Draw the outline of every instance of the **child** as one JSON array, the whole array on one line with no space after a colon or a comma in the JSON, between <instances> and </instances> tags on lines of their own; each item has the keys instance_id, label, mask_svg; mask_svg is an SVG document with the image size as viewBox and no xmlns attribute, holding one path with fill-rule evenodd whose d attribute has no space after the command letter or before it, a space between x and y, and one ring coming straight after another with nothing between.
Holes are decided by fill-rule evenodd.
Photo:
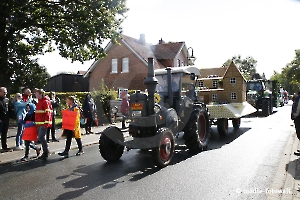
<instances>
[{"instance_id":1,"label":"child","mask_svg":"<svg viewBox=\"0 0 300 200\"><path fill-rule=\"evenodd\" d=\"M65 148L66 149L62 152L58 153L58 155L68 158L69 156L69 152L72 138L74 137L77 143L78 147L78 151L76 154L76 156L80 156L80 155L84 154L82 147L81 135L80 128L80 110L78 106L79 105L75 103L75 98L74 96L70 96L66 98L66 102L68 106L67 110L72 111L77 113L75 126L73 130L64 129L64 127L62 127L63 130L62 137L66 137L67 138Z\"/></svg>"},{"instance_id":2,"label":"child","mask_svg":"<svg viewBox=\"0 0 300 200\"><path fill-rule=\"evenodd\" d=\"M30 103L26 105L27 111L27 113L23 122L25 124L24 127L25 127L22 138L24 140L25 146L25 156L20 160L23 161L27 161L30 159L28 158L29 152L29 147L34 148L32 149L36 150L37 157L40 155L41 147L35 146L34 143L31 142L37 140L38 133L37 135L37 129L35 123L35 112L36 108L35 104L31 103Z\"/></svg>"}]
</instances>

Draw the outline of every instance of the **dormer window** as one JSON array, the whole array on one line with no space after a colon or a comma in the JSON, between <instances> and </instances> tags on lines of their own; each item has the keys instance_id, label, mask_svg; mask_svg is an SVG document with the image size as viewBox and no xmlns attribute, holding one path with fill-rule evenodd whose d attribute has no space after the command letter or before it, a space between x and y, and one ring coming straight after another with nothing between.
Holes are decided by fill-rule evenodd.
<instances>
[{"instance_id":1,"label":"dormer window","mask_svg":"<svg viewBox=\"0 0 300 200\"><path fill-rule=\"evenodd\" d=\"M237 78L234 77L230 78L230 84L236 84L236 79Z\"/></svg>"}]
</instances>

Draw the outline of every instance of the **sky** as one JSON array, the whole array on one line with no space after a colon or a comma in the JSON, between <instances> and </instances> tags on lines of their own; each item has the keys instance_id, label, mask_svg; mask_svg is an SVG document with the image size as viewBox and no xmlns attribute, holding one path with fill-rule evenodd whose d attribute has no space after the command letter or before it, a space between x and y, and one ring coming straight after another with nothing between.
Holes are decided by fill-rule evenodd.
<instances>
[{"instance_id":1,"label":"sky","mask_svg":"<svg viewBox=\"0 0 300 200\"><path fill-rule=\"evenodd\" d=\"M145 34L146 43L157 44L161 38L166 42L176 42L185 41L187 47L192 47L196 59L195 66L206 68L215 67L221 67L224 62L235 55L241 55L243 59L251 55L257 62L257 71L260 73L265 73L267 78L271 76L274 70L279 71L288 63L292 61L295 55L295 50L300 48L300 0L153 0L149 1L143 0L127 0L127 5L130 10L126 13L127 17L122 25L123 29L123 34L138 39L141 34ZM86 70L92 65L93 61L89 61L82 64L79 62L71 63L71 61L60 57L57 51L40 57L39 63L46 66L49 73L53 75L63 71L72 72L76 72L79 70Z\"/></svg>"}]
</instances>

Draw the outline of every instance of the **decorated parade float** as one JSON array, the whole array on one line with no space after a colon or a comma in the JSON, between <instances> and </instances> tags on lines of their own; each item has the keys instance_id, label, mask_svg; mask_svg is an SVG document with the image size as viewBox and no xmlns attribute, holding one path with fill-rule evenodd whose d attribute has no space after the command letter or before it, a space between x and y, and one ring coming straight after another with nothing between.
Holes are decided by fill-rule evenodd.
<instances>
[{"instance_id":1,"label":"decorated parade float","mask_svg":"<svg viewBox=\"0 0 300 200\"><path fill-rule=\"evenodd\" d=\"M228 67L224 66L219 68L204 68L200 69L200 77L198 77L196 84L196 91L198 95L199 101L204 102L209 110L210 118L211 125L217 125L219 134L223 135L227 134L228 130L228 121L231 120L234 128L237 129L240 127L241 117L251 114L257 111L254 107L247 102L246 98L247 82L241 73L232 61Z\"/></svg>"}]
</instances>

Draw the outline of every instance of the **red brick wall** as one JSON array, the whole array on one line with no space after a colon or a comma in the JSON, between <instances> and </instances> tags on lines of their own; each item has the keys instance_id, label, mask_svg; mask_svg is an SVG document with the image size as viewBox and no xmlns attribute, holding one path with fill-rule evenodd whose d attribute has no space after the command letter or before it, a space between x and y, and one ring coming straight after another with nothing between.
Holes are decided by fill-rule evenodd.
<instances>
[{"instance_id":1,"label":"red brick wall","mask_svg":"<svg viewBox=\"0 0 300 200\"><path fill-rule=\"evenodd\" d=\"M103 78L106 85L110 88L115 88L121 87L130 89L135 89L144 90L145 88L143 84L143 80L147 75L147 66L139 59L128 49L121 42L121 45L114 45L107 55L94 70L90 77L90 91L97 90L101 83L101 79ZM129 59L129 73L122 73L122 58L126 57L130 58ZM111 63L114 58L118 58L118 74L111 74L112 63Z\"/></svg>"}]
</instances>

